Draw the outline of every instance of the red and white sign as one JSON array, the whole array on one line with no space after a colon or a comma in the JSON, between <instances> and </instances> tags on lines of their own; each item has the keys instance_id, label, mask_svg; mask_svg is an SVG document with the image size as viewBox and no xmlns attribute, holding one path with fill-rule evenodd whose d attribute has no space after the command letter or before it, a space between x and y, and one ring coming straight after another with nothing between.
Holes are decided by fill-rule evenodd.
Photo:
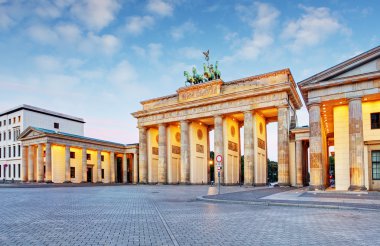
<instances>
[{"instance_id":1,"label":"red and white sign","mask_svg":"<svg viewBox=\"0 0 380 246\"><path fill-rule=\"evenodd\" d=\"M216 156L216 161L218 162L222 162L223 158L222 159L222 154L221 156L220 154Z\"/></svg>"},{"instance_id":2,"label":"red and white sign","mask_svg":"<svg viewBox=\"0 0 380 246\"><path fill-rule=\"evenodd\" d=\"M217 170L220 171L221 169L220 165L219 167L218 165Z\"/></svg>"}]
</instances>

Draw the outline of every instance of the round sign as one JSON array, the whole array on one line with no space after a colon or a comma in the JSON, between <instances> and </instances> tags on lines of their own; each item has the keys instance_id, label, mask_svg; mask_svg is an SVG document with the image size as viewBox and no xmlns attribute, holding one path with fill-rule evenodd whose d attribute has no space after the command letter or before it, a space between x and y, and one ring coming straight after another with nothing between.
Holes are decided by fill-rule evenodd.
<instances>
[{"instance_id":1,"label":"round sign","mask_svg":"<svg viewBox=\"0 0 380 246\"><path fill-rule=\"evenodd\" d=\"M217 163L218 162L222 162L222 155L217 155L216 158Z\"/></svg>"}]
</instances>

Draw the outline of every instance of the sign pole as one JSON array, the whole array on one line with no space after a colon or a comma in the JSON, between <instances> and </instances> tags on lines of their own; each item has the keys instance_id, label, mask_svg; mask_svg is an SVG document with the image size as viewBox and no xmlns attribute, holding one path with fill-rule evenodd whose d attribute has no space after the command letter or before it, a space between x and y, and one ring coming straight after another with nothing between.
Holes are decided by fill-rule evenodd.
<instances>
[{"instance_id":1,"label":"sign pole","mask_svg":"<svg viewBox=\"0 0 380 246\"><path fill-rule=\"evenodd\" d=\"M220 193L220 167L218 167L218 196ZM220 163L218 163L218 166L220 166Z\"/></svg>"},{"instance_id":2,"label":"sign pole","mask_svg":"<svg viewBox=\"0 0 380 246\"><path fill-rule=\"evenodd\" d=\"M223 161L222 155L218 154L216 157L218 172L218 194L220 194L220 171L222 168L222 159Z\"/></svg>"}]
</instances>

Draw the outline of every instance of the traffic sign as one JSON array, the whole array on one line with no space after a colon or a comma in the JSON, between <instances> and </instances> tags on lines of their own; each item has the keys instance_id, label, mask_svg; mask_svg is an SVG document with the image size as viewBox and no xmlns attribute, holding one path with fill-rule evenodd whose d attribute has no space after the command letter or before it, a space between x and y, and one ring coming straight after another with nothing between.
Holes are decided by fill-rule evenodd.
<instances>
[{"instance_id":1,"label":"traffic sign","mask_svg":"<svg viewBox=\"0 0 380 246\"><path fill-rule=\"evenodd\" d=\"M219 172L221 170L221 166L218 166L217 169Z\"/></svg>"},{"instance_id":2,"label":"traffic sign","mask_svg":"<svg viewBox=\"0 0 380 246\"><path fill-rule=\"evenodd\" d=\"M222 154L221 156L220 154L216 156L216 161L220 163L221 161L222 163L223 157L222 159Z\"/></svg>"}]
</instances>

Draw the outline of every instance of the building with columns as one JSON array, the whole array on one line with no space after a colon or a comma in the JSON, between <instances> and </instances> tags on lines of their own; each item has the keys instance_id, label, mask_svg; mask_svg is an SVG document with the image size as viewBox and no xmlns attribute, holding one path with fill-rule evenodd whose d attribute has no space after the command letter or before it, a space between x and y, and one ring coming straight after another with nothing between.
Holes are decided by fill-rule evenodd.
<instances>
[{"instance_id":1,"label":"building with columns","mask_svg":"<svg viewBox=\"0 0 380 246\"><path fill-rule=\"evenodd\" d=\"M84 132L84 119L44 109L28 105L23 104L0 113L0 180L8 180L21 181L21 176L22 152L21 141L17 139L20 135L27 127L32 126L39 127L51 130L61 131L82 136Z\"/></svg>"},{"instance_id":2,"label":"building with columns","mask_svg":"<svg viewBox=\"0 0 380 246\"><path fill-rule=\"evenodd\" d=\"M289 152L289 131L291 127L295 127L296 117L296 110L301 109L302 103L296 89L296 85L289 69L284 69L278 71L227 82L220 80L215 80L205 83L179 88L175 94L143 101L141 110L131 114L138 120L139 136L139 179L141 183L196 184L204 184L210 182L210 164L209 155L210 145L209 132L213 130L214 134L214 152L223 156L223 160L221 172L221 183L225 185L240 184L242 175L246 185L267 185L267 140L266 125L271 122L278 122L278 146L279 184L284 185L290 185ZM240 156L244 148L244 175L240 174ZM244 145L240 146L240 128L244 128Z\"/></svg>"},{"instance_id":3,"label":"building with columns","mask_svg":"<svg viewBox=\"0 0 380 246\"><path fill-rule=\"evenodd\" d=\"M19 138L22 142L23 154L22 158L21 181L26 182L82 183L86 182L97 183L138 183L137 145L126 145L72 134L34 127L28 127Z\"/></svg>"},{"instance_id":4,"label":"building with columns","mask_svg":"<svg viewBox=\"0 0 380 246\"><path fill-rule=\"evenodd\" d=\"M380 46L379 46L299 82L298 85L308 109L310 126L308 139L310 158L310 189L325 189L329 184L329 164L328 160L333 148L335 155L335 184L336 190L380 190Z\"/></svg>"}]
</instances>

